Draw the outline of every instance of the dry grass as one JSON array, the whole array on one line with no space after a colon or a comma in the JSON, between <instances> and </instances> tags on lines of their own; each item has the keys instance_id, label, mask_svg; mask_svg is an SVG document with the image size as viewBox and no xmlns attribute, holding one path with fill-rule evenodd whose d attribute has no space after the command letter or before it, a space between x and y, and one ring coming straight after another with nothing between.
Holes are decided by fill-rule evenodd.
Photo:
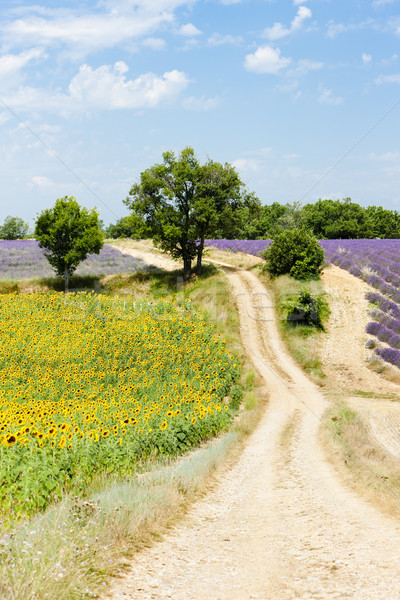
<instances>
[{"instance_id":1,"label":"dry grass","mask_svg":"<svg viewBox=\"0 0 400 600\"><path fill-rule=\"evenodd\" d=\"M153 253L155 255L157 255L170 258L170 257L154 246L152 239L142 240L136 240L126 239L120 238L122 239L111 239L105 240L105 243L109 243L113 245L121 248L121 251L124 247L128 247L131 249L135 249Z\"/></svg>"},{"instance_id":2,"label":"dry grass","mask_svg":"<svg viewBox=\"0 0 400 600\"><path fill-rule=\"evenodd\" d=\"M370 360L368 361L367 366L370 370L376 373L387 381L395 384L400 385L400 369L385 362L376 355L372 355Z\"/></svg>"},{"instance_id":3,"label":"dry grass","mask_svg":"<svg viewBox=\"0 0 400 600\"><path fill-rule=\"evenodd\" d=\"M332 404L323 419L321 430L321 440L330 461L351 487L363 494L366 498L385 512L393 516L400 517L400 461L380 447L369 435L361 416L342 402Z\"/></svg>"},{"instance_id":4,"label":"dry grass","mask_svg":"<svg viewBox=\"0 0 400 600\"><path fill-rule=\"evenodd\" d=\"M238 268L249 269L263 262L261 258L240 252L224 251L211 246L205 248L204 255L204 261L208 260L220 262L228 264Z\"/></svg>"}]
</instances>

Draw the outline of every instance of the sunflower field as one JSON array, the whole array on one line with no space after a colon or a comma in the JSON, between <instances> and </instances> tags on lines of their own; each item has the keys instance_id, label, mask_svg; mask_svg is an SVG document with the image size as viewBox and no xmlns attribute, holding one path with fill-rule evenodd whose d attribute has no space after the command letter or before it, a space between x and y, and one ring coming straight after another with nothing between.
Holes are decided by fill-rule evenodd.
<instances>
[{"instance_id":1,"label":"sunflower field","mask_svg":"<svg viewBox=\"0 0 400 600\"><path fill-rule=\"evenodd\" d=\"M238 384L239 364L202 313L195 311L188 300L180 304L171 298L154 301L143 301L82 293L67 295L53 292L27 295L7 294L0 298L0 513L29 515L61 497L65 490L83 492L96 473L103 472L125 475L133 471L139 461L158 454L176 455L223 430L231 421L237 407L240 388Z\"/></svg>"}]
</instances>

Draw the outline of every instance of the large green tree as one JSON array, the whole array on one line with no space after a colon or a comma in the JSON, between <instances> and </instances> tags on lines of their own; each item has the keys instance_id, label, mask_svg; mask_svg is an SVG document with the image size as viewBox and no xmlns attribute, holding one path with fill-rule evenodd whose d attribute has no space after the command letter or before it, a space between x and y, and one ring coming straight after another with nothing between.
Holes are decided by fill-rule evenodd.
<instances>
[{"instance_id":1,"label":"large green tree","mask_svg":"<svg viewBox=\"0 0 400 600\"><path fill-rule=\"evenodd\" d=\"M27 235L29 228L29 224L25 222L22 218L18 217L7 216L5 219L3 224L0 228L0 238L2 239L9 240L22 239Z\"/></svg>"},{"instance_id":2,"label":"large green tree","mask_svg":"<svg viewBox=\"0 0 400 600\"><path fill-rule=\"evenodd\" d=\"M100 227L98 212L94 209L90 210L80 206L74 197L66 197L57 199L53 208L43 210L37 218L35 226L35 236L39 243L39 247L43 248L49 262L58 275L64 277L65 283L65 291L68 291L70 277L76 269L80 262L86 259L87 255L93 253L98 254L103 244L103 233Z\"/></svg>"},{"instance_id":3,"label":"large green tree","mask_svg":"<svg viewBox=\"0 0 400 600\"><path fill-rule=\"evenodd\" d=\"M193 148L187 147L177 156L171 151L163 153L163 163L156 164L141 173L140 182L133 185L127 198L124 202L134 215L141 219L150 232L154 242L163 250L170 253L173 258L182 259L183 263L184 280L188 279L191 273L192 261L197 257L197 273L201 272L205 238L213 238L217 233L223 237L229 232L234 232L236 214L238 210L251 203L252 195L248 193L235 168L227 163L223 164L209 160L202 165L195 155Z\"/></svg>"},{"instance_id":4,"label":"large green tree","mask_svg":"<svg viewBox=\"0 0 400 600\"><path fill-rule=\"evenodd\" d=\"M342 200L320 199L316 202L312 204L308 204L303 207L304 217L304 226L312 231L317 238L322 239L338 239L369 238L374 237L366 211L363 207L352 201L349 197Z\"/></svg>"},{"instance_id":5,"label":"large green tree","mask_svg":"<svg viewBox=\"0 0 400 600\"><path fill-rule=\"evenodd\" d=\"M370 206L365 209L373 237L388 238L400 238L400 214L395 210L384 209L383 207L377 206Z\"/></svg>"}]
</instances>

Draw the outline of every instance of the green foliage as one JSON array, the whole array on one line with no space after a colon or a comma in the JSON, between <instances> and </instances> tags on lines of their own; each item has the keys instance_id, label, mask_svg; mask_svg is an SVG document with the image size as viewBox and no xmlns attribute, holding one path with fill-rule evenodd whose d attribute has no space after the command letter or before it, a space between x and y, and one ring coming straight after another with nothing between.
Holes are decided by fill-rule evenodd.
<instances>
[{"instance_id":1,"label":"green foliage","mask_svg":"<svg viewBox=\"0 0 400 600\"><path fill-rule=\"evenodd\" d=\"M286 314L286 319L289 324L298 326L299 325L312 326L324 330L323 319L327 317L330 311L327 303L321 295L313 295L307 288L299 291L297 295L286 298L281 304L282 308Z\"/></svg>"},{"instance_id":2,"label":"green foliage","mask_svg":"<svg viewBox=\"0 0 400 600\"><path fill-rule=\"evenodd\" d=\"M316 203L305 205L303 209L304 213L304 225L311 230L318 239L344 239L367 238L373 237L373 233L366 210L357 203L352 202L350 198L346 198L343 200L319 199Z\"/></svg>"},{"instance_id":3,"label":"green foliage","mask_svg":"<svg viewBox=\"0 0 400 600\"><path fill-rule=\"evenodd\" d=\"M134 214L118 219L115 224L110 224L105 230L105 237L115 239L119 238L140 239L146 239L150 237L150 233L146 227L145 223L137 215Z\"/></svg>"},{"instance_id":4,"label":"green foliage","mask_svg":"<svg viewBox=\"0 0 400 600\"><path fill-rule=\"evenodd\" d=\"M29 225L22 219L18 217L7 216L5 219L3 224L0 228L0 238L5 240L9 240L22 239L27 235L29 229Z\"/></svg>"},{"instance_id":5,"label":"green foliage","mask_svg":"<svg viewBox=\"0 0 400 600\"><path fill-rule=\"evenodd\" d=\"M288 229L277 235L271 245L266 249L262 255L265 259L264 269L273 277L286 274L297 279L307 280L305 279L319 278L324 260L324 253L318 241L308 231L301 229Z\"/></svg>"},{"instance_id":6,"label":"green foliage","mask_svg":"<svg viewBox=\"0 0 400 600\"><path fill-rule=\"evenodd\" d=\"M142 172L140 182L133 185L125 203L135 217L144 223L153 240L162 250L170 253L174 259L183 259L184 279L188 279L191 273L193 259L197 256L197 273L201 272L205 237L214 237L217 233L224 237L236 231L237 211L247 206L250 210L256 201L254 196L243 191L244 186L233 166L208 160L204 165L200 164L191 147L186 147L177 158L171 150L163 154L163 163L157 164Z\"/></svg>"},{"instance_id":7,"label":"green foliage","mask_svg":"<svg viewBox=\"0 0 400 600\"><path fill-rule=\"evenodd\" d=\"M97 210L88 210L79 206L75 198L66 196L57 200L53 208L42 211L36 220L35 235L49 262L58 275L64 277L66 290L68 290L68 284L70 276L76 269L80 262L86 259L87 255L91 253L98 254L103 244L103 233L100 228Z\"/></svg>"},{"instance_id":8,"label":"green foliage","mask_svg":"<svg viewBox=\"0 0 400 600\"><path fill-rule=\"evenodd\" d=\"M235 224L235 235L217 235L214 237L224 237L228 239L267 239L276 237L277 234L286 229L301 228L303 224L303 210L298 202L283 205L277 202L267 205L262 206L256 197L249 204L238 210L236 214L237 220Z\"/></svg>"},{"instance_id":9,"label":"green foliage","mask_svg":"<svg viewBox=\"0 0 400 600\"><path fill-rule=\"evenodd\" d=\"M215 237L247 239L273 239L282 231L288 229L306 229L313 233L317 239L382 238L400 238L400 214L396 211L390 210L377 206L363 207L348 198L341 200L326 199L301 206L298 202L283 204L276 202L262 206L258 203L253 205L251 209L245 208L239 210L236 214L237 220L234 224L234 234L227 235L220 232Z\"/></svg>"},{"instance_id":10,"label":"green foliage","mask_svg":"<svg viewBox=\"0 0 400 600\"><path fill-rule=\"evenodd\" d=\"M263 208L260 201L253 192L244 192L240 200L225 218L221 218L217 228L213 233L212 237L215 239L223 238L228 239L255 239L259 237L260 228L259 223Z\"/></svg>"},{"instance_id":11,"label":"green foliage","mask_svg":"<svg viewBox=\"0 0 400 600\"><path fill-rule=\"evenodd\" d=\"M379 206L370 206L365 209L372 233L372 237L387 238L393 238L395 239L400 238L400 214L396 211L385 209Z\"/></svg>"}]
</instances>

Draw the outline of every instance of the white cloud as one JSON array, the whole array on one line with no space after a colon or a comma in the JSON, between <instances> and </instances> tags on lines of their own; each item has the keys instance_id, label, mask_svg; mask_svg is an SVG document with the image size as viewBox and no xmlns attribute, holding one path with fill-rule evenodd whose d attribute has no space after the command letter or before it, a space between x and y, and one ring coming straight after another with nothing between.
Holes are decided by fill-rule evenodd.
<instances>
[{"instance_id":1,"label":"white cloud","mask_svg":"<svg viewBox=\"0 0 400 600\"><path fill-rule=\"evenodd\" d=\"M394 0L374 0L371 5L374 8L379 8L386 5L391 4L392 4Z\"/></svg>"},{"instance_id":2,"label":"white cloud","mask_svg":"<svg viewBox=\"0 0 400 600\"><path fill-rule=\"evenodd\" d=\"M264 36L271 40L275 40L280 39L290 34L290 29L286 28L280 23L276 22L272 27L268 28L265 29L263 33Z\"/></svg>"},{"instance_id":3,"label":"white cloud","mask_svg":"<svg viewBox=\"0 0 400 600\"><path fill-rule=\"evenodd\" d=\"M154 50L158 51L159 50L163 50L166 46L166 41L160 38L148 37L150 38L145 38L141 43L142 46L148 47Z\"/></svg>"},{"instance_id":4,"label":"white cloud","mask_svg":"<svg viewBox=\"0 0 400 600\"><path fill-rule=\"evenodd\" d=\"M318 70L324 67L324 63L318 61L314 61L306 59L300 59L297 64L296 68L295 69L295 73L299 75L304 75L308 73L309 71Z\"/></svg>"},{"instance_id":5,"label":"white cloud","mask_svg":"<svg viewBox=\"0 0 400 600\"><path fill-rule=\"evenodd\" d=\"M389 65L390 65L397 61L398 57L398 55L397 54L393 54L389 59L383 59L381 62L381 64L386 66Z\"/></svg>"},{"instance_id":6,"label":"white cloud","mask_svg":"<svg viewBox=\"0 0 400 600\"><path fill-rule=\"evenodd\" d=\"M187 37L191 37L201 35L202 33L198 28L191 23L187 23L189 24L182 25L178 31L179 35L181 35Z\"/></svg>"},{"instance_id":7,"label":"white cloud","mask_svg":"<svg viewBox=\"0 0 400 600\"><path fill-rule=\"evenodd\" d=\"M240 158L235 160L231 163L233 167L235 167L238 171L246 173L247 172L256 172L260 170L262 166L261 160L253 159Z\"/></svg>"},{"instance_id":8,"label":"white cloud","mask_svg":"<svg viewBox=\"0 0 400 600\"><path fill-rule=\"evenodd\" d=\"M207 39L207 43L211 46L216 46L228 44L239 44L243 42L243 38L240 36L233 36L228 34L226 35L222 35L218 33L214 33Z\"/></svg>"},{"instance_id":9,"label":"white cloud","mask_svg":"<svg viewBox=\"0 0 400 600\"><path fill-rule=\"evenodd\" d=\"M11 120L13 117L13 115L8 111L2 111L4 112L0 112L0 126Z\"/></svg>"},{"instance_id":10,"label":"white cloud","mask_svg":"<svg viewBox=\"0 0 400 600\"><path fill-rule=\"evenodd\" d=\"M183 108L187 110L198 111L205 111L215 109L219 103L219 100L216 98L196 98L192 96L184 99L182 103Z\"/></svg>"},{"instance_id":11,"label":"white cloud","mask_svg":"<svg viewBox=\"0 0 400 600\"><path fill-rule=\"evenodd\" d=\"M32 109L58 112L66 116L71 113L94 110L135 109L155 108L161 104L175 99L188 86L189 81L185 73L175 70L167 72L160 76L153 73L146 73L139 76L135 79L127 79L126 74L129 69L125 63L121 61L116 63L113 67L105 65L95 69L85 64L81 66L78 73L71 81L68 88L68 94L57 93L51 94L46 90L25 87L20 89L5 101L16 109Z\"/></svg>"},{"instance_id":12,"label":"white cloud","mask_svg":"<svg viewBox=\"0 0 400 600\"><path fill-rule=\"evenodd\" d=\"M263 74L277 74L282 69L286 68L291 62L291 58L281 58L281 52L279 48L274 49L270 46L261 46L254 53L246 55L244 65L246 70Z\"/></svg>"},{"instance_id":13,"label":"white cloud","mask_svg":"<svg viewBox=\"0 0 400 600\"><path fill-rule=\"evenodd\" d=\"M66 9L45 9L35 6L20 12L20 17L0 25L0 29L5 47L24 44L32 44L45 47L54 46L65 46L77 56L123 44L132 44L132 42L151 35L160 28L173 24L175 17L174 10L180 6L190 4L193 0L133 0L135 1L104 2L100 3L102 11L98 12L84 13L77 7L74 12ZM189 24L193 32L197 28Z\"/></svg>"},{"instance_id":14,"label":"white cloud","mask_svg":"<svg viewBox=\"0 0 400 600\"><path fill-rule=\"evenodd\" d=\"M276 40L287 36L297 31L301 28L303 24L306 19L311 18L312 14L311 10L305 6L299 6L297 13L294 19L293 19L289 28L284 27L281 23L277 22L271 27L265 29L263 35L271 40Z\"/></svg>"},{"instance_id":15,"label":"white cloud","mask_svg":"<svg viewBox=\"0 0 400 600\"><path fill-rule=\"evenodd\" d=\"M340 34L365 28L373 23L373 19L368 19L364 21L359 23L353 23L347 24L339 23L337 24L332 21L328 21L328 27L326 35L330 38L333 39Z\"/></svg>"},{"instance_id":16,"label":"white cloud","mask_svg":"<svg viewBox=\"0 0 400 600\"><path fill-rule=\"evenodd\" d=\"M295 31L301 28L303 23L306 19L311 18L312 14L311 10L307 7L303 6L299 6L298 12L296 16L293 20L291 24L291 31Z\"/></svg>"},{"instance_id":17,"label":"white cloud","mask_svg":"<svg viewBox=\"0 0 400 600\"><path fill-rule=\"evenodd\" d=\"M14 76L24 67L31 61L36 59L43 58L45 55L44 51L40 49L32 49L16 55L10 54L6 54L0 57L0 77L10 77Z\"/></svg>"},{"instance_id":18,"label":"white cloud","mask_svg":"<svg viewBox=\"0 0 400 600\"><path fill-rule=\"evenodd\" d=\"M362 60L364 64L371 62L372 58L372 56L366 53L362 53Z\"/></svg>"},{"instance_id":19,"label":"white cloud","mask_svg":"<svg viewBox=\"0 0 400 600\"><path fill-rule=\"evenodd\" d=\"M164 73L161 77L151 73L144 74L133 80L127 80L125 75L129 69L125 63L119 62L114 65L113 70L107 65L94 69L87 65L81 66L78 74L74 77L69 86L69 93L71 100L86 107L114 109L125 108L145 108L154 107L165 101L178 95L182 90L186 88L189 82L185 74L176 70Z\"/></svg>"},{"instance_id":20,"label":"white cloud","mask_svg":"<svg viewBox=\"0 0 400 600\"><path fill-rule=\"evenodd\" d=\"M318 100L319 102L323 104L336 105L340 105L344 103L344 98L340 97L336 97L332 95L332 90L327 89L323 89L320 93Z\"/></svg>"},{"instance_id":21,"label":"white cloud","mask_svg":"<svg viewBox=\"0 0 400 600\"><path fill-rule=\"evenodd\" d=\"M334 22L329 22L328 25L327 36L332 39L333 39L338 35L344 32L354 29L354 26L347 25L347 26L341 23L337 24L333 23Z\"/></svg>"},{"instance_id":22,"label":"white cloud","mask_svg":"<svg viewBox=\"0 0 400 600\"><path fill-rule=\"evenodd\" d=\"M55 184L52 180L44 176L36 176L32 177L31 182L35 185L39 187L50 187Z\"/></svg>"},{"instance_id":23,"label":"white cloud","mask_svg":"<svg viewBox=\"0 0 400 600\"><path fill-rule=\"evenodd\" d=\"M368 156L369 159L381 161L386 162L394 162L392 161L399 162L400 160L400 152L396 151L394 152L387 152L382 154L370 153Z\"/></svg>"},{"instance_id":24,"label":"white cloud","mask_svg":"<svg viewBox=\"0 0 400 600\"><path fill-rule=\"evenodd\" d=\"M379 85L385 83L399 83L400 85L400 74L394 74L392 75L380 76L374 80Z\"/></svg>"}]
</instances>

